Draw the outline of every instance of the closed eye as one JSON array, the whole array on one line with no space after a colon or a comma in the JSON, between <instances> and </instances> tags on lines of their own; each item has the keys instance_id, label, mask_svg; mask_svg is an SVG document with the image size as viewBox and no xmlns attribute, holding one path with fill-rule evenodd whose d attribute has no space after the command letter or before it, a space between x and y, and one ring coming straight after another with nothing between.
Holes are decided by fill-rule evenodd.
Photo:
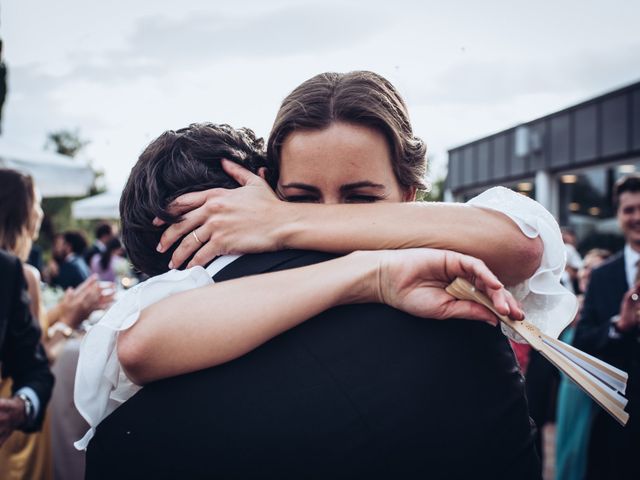
<instances>
[{"instance_id":1,"label":"closed eye","mask_svg":"<svg viewBox=\"0 0 640 480\"><path fill-rule=\"evenodd\" d=\"M291 195L287 196L284 196L283 199L284 200L288 202L301 203L314 203L319 201L318 197L310 195Z\"/></svg>"},{"instance_id":2,"label":"closed eye","mask_svg":"<svg viewBox=\"0 0 640 480\"><path fill-rule=\"evenodd\" d=\"M384 200L384 198L379 196L367 195L351 195L346 198L347 203L372 203Z\"/></svg>"}]
</instances>

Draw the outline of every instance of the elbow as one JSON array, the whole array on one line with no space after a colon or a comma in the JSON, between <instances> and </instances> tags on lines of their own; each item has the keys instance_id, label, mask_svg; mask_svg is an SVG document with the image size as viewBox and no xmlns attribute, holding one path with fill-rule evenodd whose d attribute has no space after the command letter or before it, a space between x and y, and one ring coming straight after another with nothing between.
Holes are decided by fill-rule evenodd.
<instances>
[{"instance_id":1,"label":"elbow","mask_svg":"<svg viewBox=\"0 0 640 480\"><path fill-rule=\"evenodd\" d=\"M148 357L145 342L139 338L129 330L120 333L117 342L117 352L119 361L127 377L134 383L138 385L143 385L153 380L148 374L146 368Z\"/></svg>"},{"instance_id":2,"label":"elbow","mask_svg":"<svg viewBox=\"0 0 640 480\"><path fill-rule=\"evenodd\" d=\"M541 263L544 249L543 243L539 236L534 238L530 238L526 237L519 242L516 251L516 261L513 265L518 265L518 269L514 269L514 274L513 285L520 283L532 277L539 267Z\"/></svg>"}]
</instances>

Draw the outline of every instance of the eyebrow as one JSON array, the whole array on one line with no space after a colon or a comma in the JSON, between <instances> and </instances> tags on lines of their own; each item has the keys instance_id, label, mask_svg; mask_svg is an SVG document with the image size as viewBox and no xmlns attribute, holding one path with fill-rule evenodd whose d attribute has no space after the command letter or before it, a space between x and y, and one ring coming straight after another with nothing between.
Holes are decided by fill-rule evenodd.
<instances>
[{"instance_id":1,"label":"eyebrow","mask_svg":"<svg viewBox=\"0 0 640 480\"><path fill-rule=\"evenodd\" d=\"M382 190L386 189L385 185L380 184L365 180L365 181L356 182L348 184L343 185L339 188L341 192L346 192L360 188L364 188L364 187L377 189ZM311 192L319 193L320 191L317 187L304 183L294 182L286 184L280 186L281 189L287 189L294 188L304 190Z\"/></svg>"},{"instance_id":2,"label":"eyebrow","mask_svg":"<svg viewBox=\"0 0 640 480\"><path fill-rule=\"evenodd\" d=\"M278 187L281 189L287 189L294 188L308 191L318 193L321 191L316 187L315 186L303 183L294 182L292 183L281 185Z\"/></svg>"}]
</instances>

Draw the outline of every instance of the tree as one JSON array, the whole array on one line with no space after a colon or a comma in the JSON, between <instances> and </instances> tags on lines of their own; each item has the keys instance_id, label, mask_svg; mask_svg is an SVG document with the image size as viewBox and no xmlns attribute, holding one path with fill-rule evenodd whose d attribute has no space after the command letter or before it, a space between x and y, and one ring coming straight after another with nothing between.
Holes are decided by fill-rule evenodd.
<instances>
[{"instance_id":1,"label":"tree","mask_svg":"<svg viewBox=\"0 0 640 480\"><path fill-rule=\"evenodd\" d=\"M434 201L436 202L443 201L444 189L444 178L439 178L429 184L429 189L426 191L418 192L417 199L419 201Z\"/></svg>"},{"instance_id":2,"label":"tree","mask_svg":"<svg viewBox=\"0 0 640 480\"><path fill-rule=\"evenodd\" d=\"M52 132L47 135L47 141L44 148L48 148L52 147L57 153L71 157L73 157L87 145L91 142L81 138L79 129L72 130L66 129L62 129L57 131Z\"/></svg>"}]
</instances>

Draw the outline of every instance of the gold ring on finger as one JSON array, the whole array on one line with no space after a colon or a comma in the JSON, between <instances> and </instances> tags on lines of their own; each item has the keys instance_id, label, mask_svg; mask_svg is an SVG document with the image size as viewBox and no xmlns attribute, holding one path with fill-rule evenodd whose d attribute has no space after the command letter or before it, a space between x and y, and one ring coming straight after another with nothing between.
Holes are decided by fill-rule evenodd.
<instances>
[{"instance_id":1,"label":"gold ring on finger","mask_svg":"<svg viewBox=\"0 0 640 480\"><path fill-rule=\"evenodd\" d=\"M193 236L200 245L203 245L204 243L198 237L195 230L191 232ZM636 296L637 298L637 295Z\"/></svg>"}]
</instances>

